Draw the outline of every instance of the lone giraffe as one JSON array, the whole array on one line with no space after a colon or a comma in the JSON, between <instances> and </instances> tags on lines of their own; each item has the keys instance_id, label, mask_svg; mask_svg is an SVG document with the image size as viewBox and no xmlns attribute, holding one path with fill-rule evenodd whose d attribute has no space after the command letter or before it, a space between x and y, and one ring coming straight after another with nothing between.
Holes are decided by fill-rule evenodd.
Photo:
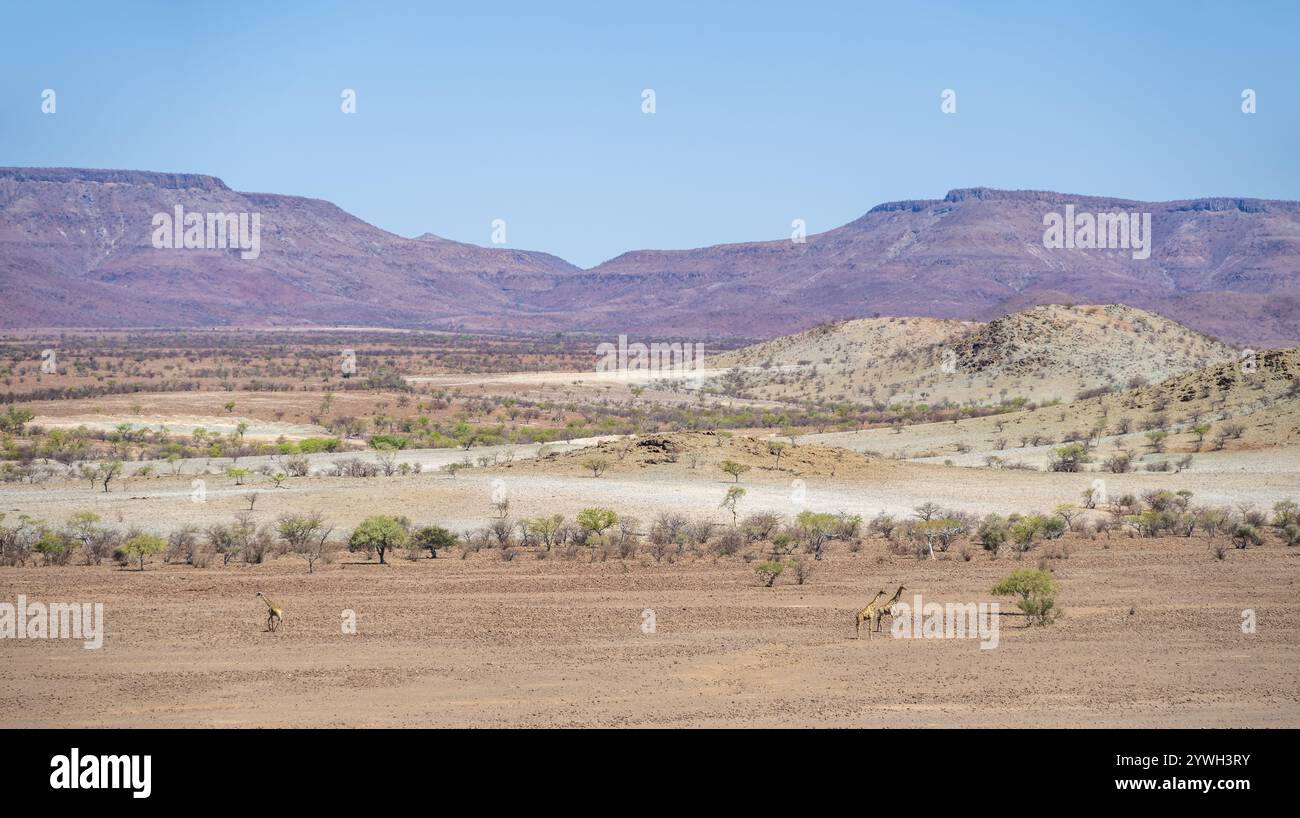
<instances>
[{"instance_id":1,"label":"lone giraffe","mask_svg":"<svg viewBox=\"0 0 1300 818\"><path fill-rule=\"evenodd\" d=\"M885 591L880 589L870 603L864 608L857 613L855 624L855 639L860 639L860 632L861 624L866 620L869 624L868 632L870 637L870 623L877 614L876 604L881 597L885 595Z\"/></svg>"},{"instance_id":2,"label":"lone giraffe","mask_svg":"<svg viewBox=\"0 0 1300 818\"><path fill-rule=\"evenodd\" d=\"M892 597L882 605L875 610L874 626L876 631L880 631L881 623L884 616L895 617L899 601L902 593L906 589L901 583Z\"/></svg>"},{"instance_id":3,"label":"lone giraffe","mask_svg":"<svg viewBox=\"0 0 1300 818\"><path fill-rule=\"evenodd\" d=\"M267 631L274 632L282 621L283 617L283 609L259 591L256 596L264 601L269 610L267 621Z\"/></svg>"}]
</instances>

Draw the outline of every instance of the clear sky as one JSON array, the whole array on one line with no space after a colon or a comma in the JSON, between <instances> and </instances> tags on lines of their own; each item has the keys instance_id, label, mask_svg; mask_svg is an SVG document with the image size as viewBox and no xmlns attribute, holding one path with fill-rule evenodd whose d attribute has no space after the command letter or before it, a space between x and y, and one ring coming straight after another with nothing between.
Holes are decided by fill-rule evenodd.
<instances>
[{"instance_id":1,"label":"clear sky","mask_svg":"<svg viewBox=\"0 0 1300 818\"><path fill-rule=\"evenodd\" d=\"M1158 200L1213 195L1300 199L1300 2L982 2L710 3L298 3L14 3L0 3L0 165L98 167L212 173L236 189L320 197L401 236L426 233L488 245L492 219L507 220L509 246L552 252L584 267L637 248L675 248L789 236L791 219L804 218L811 234L851 221L882 200L941 197L950 188L986 185ZM339 111L344 88L357 90L357 114ZM942 90L957 91L957 114L940 112ZM1241 113L1241 92L1256 90L1258 113ZM57 92L57 114L41 114L41 92ZM656 114L640 111L645 88L656 91Z\"/></svg>"}]
</instances>

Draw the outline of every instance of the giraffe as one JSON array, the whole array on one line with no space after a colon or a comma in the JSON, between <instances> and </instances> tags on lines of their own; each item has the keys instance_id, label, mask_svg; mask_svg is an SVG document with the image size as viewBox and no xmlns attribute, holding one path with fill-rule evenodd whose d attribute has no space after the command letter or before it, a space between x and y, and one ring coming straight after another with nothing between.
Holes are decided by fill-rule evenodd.
<instances>
[{"instance_id":1,"label":"giraffe","mask_svg":"<svg viewBox=\"0 0 1300 818\"><path fill-rule=\"evenodd\" d=\"M264 601L269 609L267 621L267 631L274 632L282 621L283 617L283 609L259 591L256 596Z\"/></svg>"},{"instance_id":2,"label":"giraffe","mask_svg":"<svg viewBox=\"0 0 1300 818\"><path fill-rule=\"evenodd\" d=\"M897 606L902 592L906 589L901 583L893 596L887 601L876 609L874 615L874 622L875 630L879 633L883 617L887 615L892 619L896 614Z\"/></svg>"},{"instance_id":3,"label":"giraffe","mask_svg":"<svg viewBox=\"0 0 1300 818\"><path fill-rule=\"evenodd\" d=\"M869 624L877 614L876 604L880 598L885 595L884 589L880 589L870 603L856 614L855 627L855 638L860 640L860 632L861 624L866 620ZM870 638L871 629L869 625L868 633Z\"/></svg>"}]
</instances>

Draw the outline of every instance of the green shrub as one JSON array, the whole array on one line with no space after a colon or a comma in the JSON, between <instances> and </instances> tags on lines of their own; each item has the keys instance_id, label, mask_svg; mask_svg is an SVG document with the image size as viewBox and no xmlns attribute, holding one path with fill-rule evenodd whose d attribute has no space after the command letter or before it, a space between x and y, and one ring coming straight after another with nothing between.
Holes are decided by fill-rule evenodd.
<instances>
[{"instance_id":1,"label":"green shrub","mask_svg":"<svg viewBox=\"0 0 1300 818\"><path fill-rule=\"evenodd\" d=\"M1258 546L1263 543L1263 536L1255 526L1248 523L1241 523L1234 527L1232 534L1232 540L1235 547L1239 549L1244 549L1251 545Z\"/></svg>"},{"instance_id":2,"label":"green shrub","mask_svg":"<svg viewBox=\"0 0 1300 818\"><path fill-rule=\"evenodd\" d=\"M1059 590L1059 586L1048 571L1033 569L1019 569L1002 579L991 589L991 593L998 596L1020 596L1016 606L1024 613L1028 625L1047 625L1061 613L1055 604L1055 597Z\"/></svg>"},{"instance_id":3,"label":"green shrub","mask_svg":"<svg viewBox=\"0 0 1300 818\"><path fill-rule=\"evenodd\" d=\"M1008 527L1006 521L998 514L988 514L981 523L978 532L978 537L983 549L996 556L1001 547L1005 544L1008 537Z\"/></svg>"},{"instance_id":4,"label":"green shrub","mask_svg":"<svg viewBox=\"0 0 1300 818\"><path fill-rule=\"evenodd\" d=\"M120 550L129 558L138 558L139 570L144 571L145 556L162 553L166 549L167 543L161 538L153 535L137 534L126 541Z\"/></svg>"},{"instance_id":5,"label":"green shrub","mask_svg":"<svg viewBox=\"0 0 1300 818\"><path fill-rule=\"evenodd\" d=\"M764 561L754 566L754 571L764 583L765 587L772 587L778 577L782 574L786 567L785 563L778 561Z\"/></svg>"}]
</instances>

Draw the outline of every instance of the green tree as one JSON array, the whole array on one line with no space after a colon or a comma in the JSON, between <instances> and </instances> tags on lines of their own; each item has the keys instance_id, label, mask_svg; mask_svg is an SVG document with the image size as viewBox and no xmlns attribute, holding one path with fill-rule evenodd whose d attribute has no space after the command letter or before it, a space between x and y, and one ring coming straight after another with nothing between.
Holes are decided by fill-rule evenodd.
<instances>
[{"instance_id":1,"label":"green tree","mask_svg":"<svg viewBox=\"0 0 1300 818\"><path fill-rule=\"evenodd\" d=\"M166 547L166 541L159 537L151 535L139 534L128 539L123 546L123 551L130 557L138 558L140 571L144 571L144 564L146 556L162 553Z\"/></svg>"},{"instance_id":2,"label":"green tree","mask_svg":"<svg viewBox=\"0 0 1300 818\"><path fill-rule=\"evenodd\" d=\"M805 510L796 516L795 523L800 536L807 541L813 551L815 560L822 560L823 546L835 530L839 521L835 514Z\"/></svg>"},{"instance_id":3,"label":"green tree","mask_svg":"<svg viewBox=\"0 0 1300 818\"><path fill-rule=\"evenodd\" d=\"M536 518L528 522L527 527L528 532L541 540L549 552L556 539L559 531L564 522L564 517L560 514L556 514L549 517L544 516Z\"/></svg>"},{"instance_id":4,"label":"green tree","mask_svg":"<svg viewBox=\"0 0 1300 818\"><path fill-rule=\"evenodd\" d=\"M745 488L734 485L729 488L725 497L719 507L729 510L733 515L733 528L737 522L737 506L741 499L745 496L746 492Z\"/></svg>"},{"instance_id":5,"label":"green tree","mask_svg":"<svg viewBox=\"0 0 1300 818\"><path fill-rule=\"evenodd\" d=\"M349 538L349 550L367 550L374 549L378 554L380 564L385 564L385 555L388 550L397 548L406 544L409 535L405 521L401 518L385 515L376 515L367 518L360 523Z\"/></svg>"},{"instance_id":6,"label":"green tree","mask_svg":"<svg viewBox=\"0 0 1300 818\"><path fill-rule=\"evenodd\" d=\"M1196 440L1198 447L1202 444L1205 437L1211 429L1211 424L1207 423L1199 423L1191 427L1191 432L1196 435Z\"/></svg>"},{"instance_id":7,"label":"green tree","mask_svg":"<svg viewBox=\"0 0 1300 818\"><path fill-rule=\"evenodd\" d=\"M587 508L579 512L576 517L577 524L584 529L598 536L602 536L605 531L617 524L618 516L614 511L602 508Z\"/></svg>"},{"instance_id":8,"label":"green tree","mask_svg":"<svg viewBox=\"0 0 1300 818\"><path fill-rule=\"evenodd\" d=\"M733 476L735 482L738 482L740 476L752 467L730 460L724 460L720 465L721 470L728 474Z\"/></svg>"},{"instance_id":9,"label":"green tree","mask_svg":"<svg viewBox=\"0 0 1300 818\"><path fill-rule=\"evenodd\" d=\"M594 457L586 459L582 463L583 467L591 471L594 478L600 477L608 468L609 462L603 458Z\"/></svg>"},{"instance_id":10,"label":"green tree","mask_svg":"<svg viewBox=\"0 0 1300 818\"><path fill-rule=\"evenodd\" d=\"M109 493L109 485L112 480L122 473L123 465L120 460L112 460L100 463L97 474L98 479L102 484L105 493Z\"/></svg>"},{"instance_id":11,"label":"green tree","mask_svg":"<svg viewBox=\"0 0 1300 818\"><path fill-rule=\"evenodd\" d=\"M437 559L439 549L445 549L453 547L458 542L458 536L447 529L440 526L426 526L415 532L411 539L411 545L416 548L429 550L432 559Z\"/></svg>"},{"instance_id":12,"label":"green tree","mask_svg":"<svg viewBox=\"0 0 1300 818\"><path fill-rule=\"evenodd\" d=\"M1150 430L1145 435L1153 452L1158 453L1164 452L1165 448L1165 440L1168 436L1167 432L1160 430Z\"/></svg>"},{"instance_id":13,"label":"green tree","mask_svg":"<svg viewBox=\"0 0 1300 818\"><path fill-rule=\"evenodd\" d=\"M1076 473L1083 470L1083 465L1091 461L1084 444L1076 442L1056 449L1049 453L1049 467L1051 471Z\"/></svg>"},{"instance_id":14,"label":"green tree","mask_svg":"<svg viewBox=\"0 0 1300 818\"><path fill-rule=\"evenodd\" d=\"M23 436L25 425L35 417L34 413L27 409L14 406L10 406L5 414L0 415L0 432L12 433L19 436Z\"/></svg>"},{"instance_id":15,"label":"green tree","mask_svg":"<svg viewBox=\"0 0 1300 818\"><path fill-rule=\"evenodd\" d=\"M34 550L41 554L47 562L63 564L65 556L71 546L67 539L58 532L44 528L34 546Z\"/></svg>"},{"instance_id":16,"label":"green tree","mask_svg":"<svg viewBox=\"0 0 1300 818\"><path fill-rule=\"evenodd\" d=\"M1018 519L1011 523L1009 533L1019 552L1027 552L1032 548L1034 538L1044 532L1048 521L1043 515L1033 514Z\"/></svg>"},{"instance_id":17,"label":"green tree","mask_svg":"<svg viewBox=\"0 0 1300 818\"><path fill-rule=\"evenodd\" d=\"M770 440L767 444L768 452L774 455L776 459L775 464L775 468L779 469L779 464L782 453L786 449L787 444L783 442L774 440Z\"/></svg>"}]
</instances>

